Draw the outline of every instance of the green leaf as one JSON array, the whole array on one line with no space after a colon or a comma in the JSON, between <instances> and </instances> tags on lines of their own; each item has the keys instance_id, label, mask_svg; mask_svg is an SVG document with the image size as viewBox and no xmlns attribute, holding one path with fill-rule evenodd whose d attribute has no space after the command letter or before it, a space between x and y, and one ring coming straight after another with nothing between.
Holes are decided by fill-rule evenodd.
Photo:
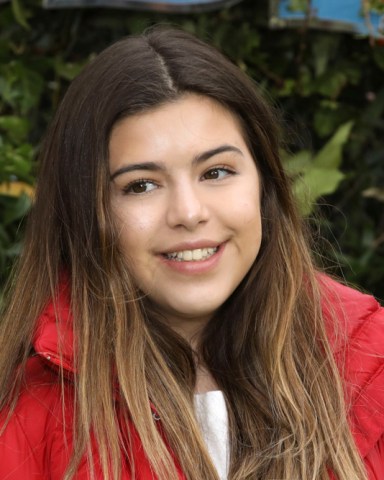
<instances>
[{"instance_id":1,"label":"green leaf","mask_svg":"<svg viewBox=\"0 0 384 480\"><path fill-rule=\"evenodd\" d=\"M304 66L301 66L300 71L298 82L296 83L296 87L301 96L306 97L310 96L314 91L315 86L315 82L314 81L313 76L309 68Z\"/></svg>"},{"instance_id":2,"label":"green leaf","mask_svg":"<svg viewBox=\"0 0 384 480\"><path fill-rule=\"evenodd\" d=\"M357 114L350 105L344 103L342 104L332 100L324 99L319 104L317 109L314 114L313 122L316 133L321 138L329 137L334 132L335 132L340 125L348 121Z\"/></svg>"},{"instance_id":3,"label":"green leaf","mask_svg":"<svg viewBox=\"0 0 384 480\"><path fill-rule=\"evenodd\" d=\"M4 65L0 65L0 99L2 98L4 102L14 109L21 115L27 114L33 108L37 106L44 88L44 80L41 74L29 68L20 61L14 60Z\"/></svg>"},{"instance_id":4,"label":"green leaf","mask_svg":"<svg viewBox=\"0 0 384 480\"><path fill-rule=\"evenodd\" d=\"M342 157L342 148L349 136L353 123L349 121L340 127L332 137L318 153L313 156L308 150L304 150L286 158L283 162L288 173L294 176L294 192L299 204L302 214L307 215L311 212L316 201L319 197L333 193L345 176L339 169Z\"/></svg>"},{"instance_id":5,"label":"green leaf","mask_svg":"<svg viewBox=\"0 0 384 480\"><path fill-rule=\"evenodd\" d=\"M339 94L348 82L348 78L346 74L339 70L331 71L327 70L324 74L317 78L314 88L320 94L330 98L337 98Z\"/></svg>"},{"instance_id":6,"label":"green leaf","mask_svg":"<svg viewBox=\"0 0 384 480\"><path fill-rule=\"evenodd\" d=\"M277 93L279 97L286 97L290 96L295 92L296 88L296 80L295 80L291 78L286 78L283 83L281 87L277 90Z\"/></svg>"},{"instance_id":7,"label":"green leaf","mask_svg":"<svg viewBox=\"0 0 384 480\"><path fill-rule=\"evenodd\" d=\"M8 197L7 200L8 206L5 210L2 220L3 225L7 226L8 225L15 221L20 220L27 214L31 206L31 200L29 196L23 193L20 197Z\"/></svg>"},{"instance_id":8,"label":"green leaf","mask_svg":"<svg viewBox=\"0 0 384 480\"><path fill-rule=\"evenodd\" d=\"M384 14L384 5L382 0L371 0L366 3L368 3L367 7L370 11L381 15Z\"/></svg>"},{"instance_id":9,"label":"green leaf","mask_svg":"<svg viewBox=\"0 0 384 480\"><path fill-rule=\"evenodd\" d=\"M31 30L31 26L28 23L27 18L27 14L25 10L22 6L19 0L11 0L12 10L16 20L19 24L27 30Z\"/></svg>"},{"instance_id":10,"label":"green leaf","mask_svg":"<svg viewBox=\"0 0 384 480\"><path fill-rule=\"evenodd\" d=\"M332 137L325 145L316 155L314 158L313 163L314 168L332 169L336 169L340 166L342 159L342 149L345 143L349 136L353 123L352 121L345 123L339 127L335 134Z\"/></svg>"},{"instance_id":11,"label":"green leaf","mask_svg":"<svg viewBox=\"0 0 384 480\"><path fill-rule=\"evenodd\" d=\"M10 247L5 250L5 253L7 257L12 258L16 257L19 255L20 255L22 248L22 242L18 242L11 244Z\"/></svg>"},{"instance_id":12,"label":"green leaf","mask_svg":"<svg viewBox=\"0 0 384 480\"><path fill-rule=\"evenodd\" d=\"M55 64L55 70L58 75L66 80L71 81L82 71L84 67L90 61L87 59L78 63L69 62L65 62L58 58Z\"/></svg>"},{"instance_id":13,"label":"green leaf","mask_svg":"<svg viewBox=\"0 0 384 480\"><path fill-rule=\"evenodd\" d=\"M33 164L34 154L35 152L33 146L29 144L23 144L17 147L9 144L0 145L0 183L9 181L15 179L23 180L29 183L32 181L31 172Z\"/></svg>"},{"instance_id":14,"label":"green leaf","mask_svg":"<svg viewBox=\"0 0 384 480\"><path fill-rule=\"evenodd\" d=\"M23 142L26 138L29 130L29 121L25 118L14 116L0 116L0 130L4 130L7 134L9 139L15 144Z\"/></svg>"},{"instance_id":15,"label":"green leaf","mask_svg":"<svg viewBox=\"0 0 384 480\"><path fill-rule=\"evenodd\" d=\"M335 51L336 53L340 42L340 37L335 35L324 34L318 33L314 41L311 45L312 53L312 63L314 67L315 72L315 76L318 77L326 73L328 65L335 55Z\"/></svg>"},{"instance_id":16,"label":"green leaf","mask_svg":"<svg viewBox=\"0 0 384 480\"><path fill-rule=\"evenodd\" d=\"M309 5L309 1L307 0L290 0L288 7L288 10L294 12L306 12L308 9Z\"/></svg>"},{"instance_id":17,"label":"green leaf","mask_svg":"<svg viewBox=\"0 0 384 480\"><path fill-rule=\"evenodd\" d=\"M307 150L303 150L291 156L286 156L282 153L284 167L288 174L293 175L297 175L304 172L309 168L311 164L312 156L311 152Z\"/></svg>"},{"instance_id":18,"label":"green leaf","mask_svg":"<svg viewBox=\"0 0 384 480\"><path fill-rule=\"evenodd\" d=\"M322 196L333 193L345 176L343 173L337 170L330 170L326 168L311 168L302 176L295 181L294 186L294 192L299 203L300 209L303 215L307 215L310 214L317 199Z\"/></svg>"}]
</instances>

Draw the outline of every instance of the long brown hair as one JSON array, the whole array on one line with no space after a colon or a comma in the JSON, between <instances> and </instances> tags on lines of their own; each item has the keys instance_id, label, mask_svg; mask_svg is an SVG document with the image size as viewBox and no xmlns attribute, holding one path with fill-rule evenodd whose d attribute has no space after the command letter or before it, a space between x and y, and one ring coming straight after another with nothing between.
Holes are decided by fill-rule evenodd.
<instances>
[{"instance_id":1,"label":"long brown hair","mask_svg":"<svg viewBox=\"0 0 384 480\"><path fill-rule=\"evenodd\" d=\"M364 470L349 429L340 377L328 343L321 311L318 278L285 173L279 159L279 136L275 117L251 80L239 69L213 48L190 35L177 29L155 28L140 36L123 39L102 52L70 85L44 142L34 207L28 221L24 251L19 262L1 325L0 352L0 406L14 405L30 349L37 318L49 298L55 298L62 271L68 273L76 344L74 391L76 408L75 445L66 478L72 478L84 452L91 456L91 433L96 438L104 479L118 479L124 455L130 455L130 439L123 436L121 422L130 421L134 423L154 472L163 480L177 477L173 458L153 421L149 401L157 407L166 441L189 480L214 480L218 478L200 435L193 412L193 394L196 375L191 347L162 323L140 297L119 250L109 199L108 145L111 131L118 120L175 100L190 92L211 97L238 117L262 180L262 207L263 239L258 257L247 276L207 326L201 338L200 357L224 393L228 408L230 428L230 479L325 479L331 469L340 480L364 479ZM119 406L117 412L114 402L116 380L119 387Z\"/></svg>"}]
</instances>

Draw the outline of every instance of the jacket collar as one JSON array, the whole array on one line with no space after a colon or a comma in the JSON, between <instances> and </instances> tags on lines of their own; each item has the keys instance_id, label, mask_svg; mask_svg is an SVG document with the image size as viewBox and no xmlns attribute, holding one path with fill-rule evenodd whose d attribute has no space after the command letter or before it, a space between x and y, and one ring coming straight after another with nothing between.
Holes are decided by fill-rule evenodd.
<instances>
[{"instance_id":1,"label":"jacket collar","mask_svg":"<svg viewBox=\"0 0 384 480\"><path fill-rule=\"evenodd\" d=\"M69 285L66 281L61 283L55 303L51 300L44 309L38 320L33 340L33 345L35 352L51 364L57 367L63 368L66 373L74 374L74 340L72 324L72 316L70 310L70 300Z\"/></svg>"},{"instance_id":2,"label":"jacket collar","mask_svg":"<svg viewBox=\"0 0 384 480\"><path fill-rule=\"evenodd\" d=\"M74 363L74 352L75 346L73 330L73 319L70 308L70 285L68 280L64 279L60 285L58 290L58 294L55 302L51 300L46 306L38 319L36 328L32 343L35 352L47 363L55 369L64 369L64 376L71 377L76 373ZM149 401L150 406L154 420L156 421L160 420L156 407ZM116 394L118 398L117 389Z\"/></svg>"}]
</instances>

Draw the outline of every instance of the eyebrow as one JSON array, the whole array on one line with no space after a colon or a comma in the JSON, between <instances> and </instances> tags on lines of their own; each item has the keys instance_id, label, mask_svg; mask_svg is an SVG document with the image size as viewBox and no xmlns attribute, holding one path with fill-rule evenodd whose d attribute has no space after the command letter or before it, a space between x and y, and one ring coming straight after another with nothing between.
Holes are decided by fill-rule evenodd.
<instances>
[{"instance_id":1,"label":"eyebrow","mask_svg":"<svg viewBox=\"0 0 384 480\"><path fill-rule=\"evenodd\" d=\"M162 163L152 162L142 162L124 166L115 171L110 177L111 182L118 176L122 174L127 173L138 170L153 171L164 171L165 167ZM193 158L192 165L199 164L207 160L216 155L227 152L231 152L239 154L243 156L242 151L238 148L234 146L230 145L222 145L215 148L201 153Z\"/></svg>"}]
</instances>

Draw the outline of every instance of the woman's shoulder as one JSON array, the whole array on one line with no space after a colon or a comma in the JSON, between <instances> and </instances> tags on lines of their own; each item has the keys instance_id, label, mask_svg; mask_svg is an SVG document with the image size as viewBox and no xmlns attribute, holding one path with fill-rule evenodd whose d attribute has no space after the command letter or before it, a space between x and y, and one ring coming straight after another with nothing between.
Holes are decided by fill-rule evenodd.
<instances>
[{"instance_id":1,"label":"woman's shoulder","mask_svg":"<svg viewBox=\"0 0 384 480\"><path fill-rule=\"evenodd\" d=\"M323 309L331 345L345 385L348 402L351 406L350 413L350 418L353 434L363 458L375 448L384 435L384 309L374 297L339 283L328 277L321 277L320 282L323 295Z\"/></svg>"},{"instance_id":2,"label":"woman's shoulder","mask_svg":"<svg viewBox=\"0 0 384 480\"><path fill-rule=\"evenodd\" d=\"M326 275L320 275L318 277L322 299L323 312L327 316L332 316L336 315L337 318L346 320L345 326L349 329L351 334L353 334L353 330L362 326L367 321L375 321L380 327L380 324L384 325L384 309L376 299L372 295L364 293L356 289L343 284Z\"/></svg>"},{"instance_id":3,"label":"woman's shoulder","mask_svg":"<svg viewBox=\"0 0 384 480\"><path fill-rule=\"evenodd\" d=\"M18 418L27 430L28 428L28 422L33 422L34 428L36 432L43 423L43 418L48 417L55 419L55 415L59 411L58 407L61 400L61 383L58 375L53 369L49 368L43 358L39 354L29 358L26 365L15 409L12 416L14 418ZM6 414L7 410L1 414Z\"/></svg>"},{"instance_id":4,"label":"woman's shoulder","mask_svg":"<svg viewBox=\"0 0 384 480\"><path fill-rule=\"evenodd\" d=\"M354 378L354 383L361 387L369 381L380 372L384 375L384 309L374 297L342 284L326 276L320 276L320 288L322 296L322 305L326 328L331 347L337 360L343 361L343 366L348 373L354 372L358 377Z\"/></svg>"},{"instance_id":5,"label":"woman's shoulder","mask_svg":"<svg viewBox=\"0 0 384 480\"><path fill-rule=\"evenodd\" d=\"M25 379L21 387L15 408L8 419L9 410L5 409L1 412L0 423L1 432L0 439L0 478L6 478L10 480L16 480L22 478L42 478L41 476L46 469L45 463L47 458L51 455L50 449L55 445L57 436L63 437L63 429L69 432L73 417L71 405L71 388L62 388L62 383L56 372L50 369L38 355L29 359L26 366Z\"/></svg>"},{"instance_id":6,"label":"woman's shoulder","mask_svg":"<svg viewBox=\"0 0 384 480\"><path fill-rule=\"evenodd\" d=\"M325 324L331 347L335 355L344 355L346 348L351 349L355 347L360 351L375 352L379 356L384 356L384 309L378 301L371 295L361 292L356 289L345 285L325 275L320 275L318 278L321 295L321 302Z\"/></svg>"}]
</instances>

